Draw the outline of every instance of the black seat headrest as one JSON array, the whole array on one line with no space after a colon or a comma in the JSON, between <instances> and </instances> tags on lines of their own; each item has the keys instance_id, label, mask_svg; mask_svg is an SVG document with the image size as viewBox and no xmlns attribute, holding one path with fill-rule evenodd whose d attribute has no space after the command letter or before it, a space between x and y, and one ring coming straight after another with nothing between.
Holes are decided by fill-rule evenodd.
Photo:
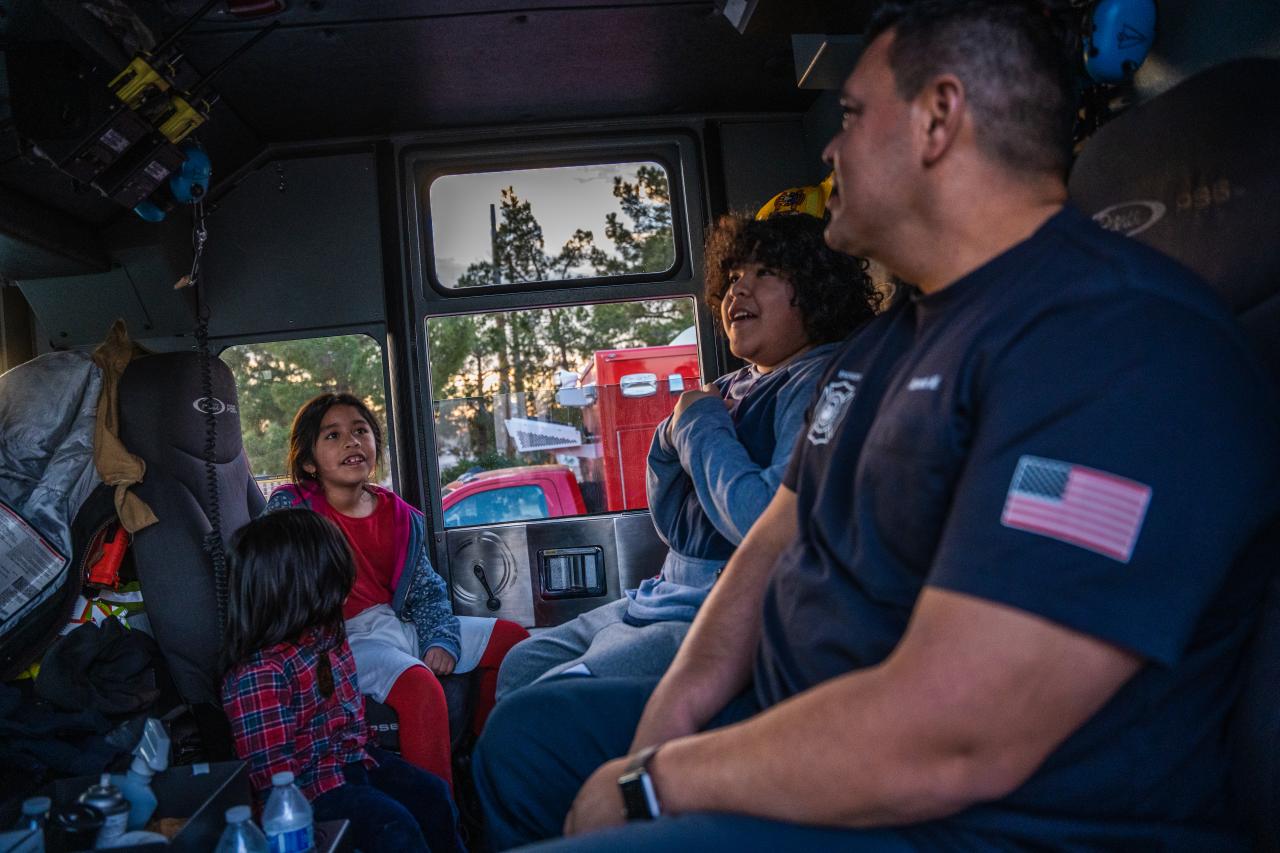
<instances>
[{"instance_id":1,"label":"black seat headrest","mask_svg":"<svg viewBox=\"0 0 1280 853\"><path fill-rule=\"evenodd\" d=\"M1236 314L1276 380L1280 384L1280 224L1280 98L1262 97L1280 77L1280 60L1245 59L1212 68L1120 116L1088 141L1071 174L1070 191L1074 204L1108 228L1125 233L1172 256L1204 277ZM1239 807L1251 818L1259 850L1280 851L1280 577L1272 577L1246 665L1243 691L1231 721L1234 787ZM1274 565L1280 556L1275 525L1255 545L1278 557L1255 564Z\"/></svg>"},{"instance_id":2,"label":"black seat headrest","mask_svg":"<svg viewBox=\"0 0 1280 853\"><path fill-rule=\"evenodd\" d=\"M1070 197L1079 208L1110 229L1125 233L1170 255L1205 277L1240 319L1276 379L1280 383L1280 239L1280 163L1275 156L1280 139L1280 98L1262 97L1280 78L1280 60L1244 59L1220 65L1196 75L1150 101L1131 108L1088 139L1070 177Z\"/></svg>"},{"instance_id":3,"label":"black seat headrest","mask_svg":"<svg viewBox=\"0 0 1280 853\"><path fill-rule=\"evenodd\" d=\"M148 469L135 491L153 508L160 522L137 532L132 546L150 623L179 691L186 702L218 706L222 628L218 618L218 596L212 559L204 544L216 518L224 541L263 509L264 501L253 480L243 450L235 383L229 368L215 356L209 360L212 394L204 389L201 357L194 353L169 353L138 358L130 363L119 383L120 435L127 448L144 460ZM216 422L212 478L206 463L207 424L205 410L212 411Z\"/></svg>"},{"instance_id":4,"label":"black seat headrest","mask_svg":"<svg viewBox=\"0 0 1280 853\"><path fill-rule=\"evenodd\" d=\"M206 399L202 379L201 355L195 353L166 353L136 359L129 364L121 382L120 403L129 450L149 461L157 460L169 449L175 449L203 460L207 426L204 408L213 410L216 423L214 461L222 464L237 458L243 450L235 382L230 370L215 356L210 357L209 368L212 393Z\"/></svg>"}]
</instances>

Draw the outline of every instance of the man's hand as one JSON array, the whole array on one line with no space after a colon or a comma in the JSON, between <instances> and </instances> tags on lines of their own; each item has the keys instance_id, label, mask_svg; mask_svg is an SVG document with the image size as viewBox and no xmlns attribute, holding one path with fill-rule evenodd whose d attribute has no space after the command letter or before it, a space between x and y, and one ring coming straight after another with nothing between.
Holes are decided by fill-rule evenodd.
<instances>
[{"instance_id":1,"label":"man's hand","mask_svg":"<svg viewBox=\"0 0 1280 853\"><path fill-rule=\"evenodd\" d=\"M625 822L625 811L618 780L626 770L628 758L623 757L606 763L596 770L582 786L566 818L563 830L565 837L621 825Z\"/></svg>"},{"instance_id":2,"label":"man's hand","mask_svg":"<svg viewBox=\"0 0 1280 853\"><path fill-rule=\"evenodd\" d=\"M423 657L423 661L430 670L438 677L446 676L452 673L456 664L456 659L448 652L439 646L432 646Z\"/></svg>"},{"instance_id":3,"label":"man's hand","mask_svg":"<svg viewBox=\"0 0 1280 853\"><path fill-rule=\"evenodd\" d=\"M719 390L714 384L708 383L700 389L692 390L683 392L672 412L669 429L674 430L678 421L693 403L707 397L721 398ZM722 400L727 408L732 405L730 401Z\"/></svg>"}]
</instances>

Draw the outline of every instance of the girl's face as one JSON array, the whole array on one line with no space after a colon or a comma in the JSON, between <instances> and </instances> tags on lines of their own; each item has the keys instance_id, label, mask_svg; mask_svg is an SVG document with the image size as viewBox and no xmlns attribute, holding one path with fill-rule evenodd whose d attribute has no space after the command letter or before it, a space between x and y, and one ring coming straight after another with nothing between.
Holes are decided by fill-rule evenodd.
<instances>
[{"instance_id":1,"label":"girl's face","mask_svg":"<svg viewBox=\"0 0 1280 853\"><path fill-rule=\"evenodd\" d=\"M330 407L323 417L318 437L312 449L313 462L304 465L305 470L313 474L326 486L356 486L367 482L374 470L377 457L377 449L372 428L357 408L341 404Z\"/></svg>"},{"instance_id":2,"label":"girl's face","mask_svg":"<svg viewBox=\"0 0 1280 853\"><path fill-rule=\"evenodd\" d=\"M793 304L794 290L792 283L772 269L753 261L733 265L728 272L729 285L721 301L721 319L729 339L730 348L734 355L753 364L764 372L771 370L809 344L800 309Z\"/></svg>"}]
</instances>

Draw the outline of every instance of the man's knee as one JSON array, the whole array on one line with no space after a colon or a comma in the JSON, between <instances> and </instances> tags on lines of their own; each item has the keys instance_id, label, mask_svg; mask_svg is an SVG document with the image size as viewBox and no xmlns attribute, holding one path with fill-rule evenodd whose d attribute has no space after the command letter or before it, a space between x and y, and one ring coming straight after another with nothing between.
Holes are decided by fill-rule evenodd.
<instances>
[{"instance_id":1,"label":"man's knee","mask_svg":"<svg viewBox=\"0 0 1280 853\"><path fill-rule=\"evenodd\" d=\"M509 844L546 837L557 831L580 785L599 764L625 753L645 703L657 680L648 679L584 679L568 678L529 685L497 705L475 749L473 760L474 781L496 840Z\"/></svg>"},{"instance_id":2,"label":"man's knee","mask_svg":"<svg viewBox=\"0 0 1280 853\"><path fill-rule=\"evenodd\" d=\"M481 777L498 782L516 777L504 770L508 767L524 763L528 759L523 750L537 737L537 730L545 727L539 720L548 700L542 697L542 690L535 687L521 691L495 706L475 747L473 754L473 763L478 781ZM508 660L519 651L518 647L508 656ZM499 688L501 692L502 676L500 671Z\"/></svg>"}]
</instances>

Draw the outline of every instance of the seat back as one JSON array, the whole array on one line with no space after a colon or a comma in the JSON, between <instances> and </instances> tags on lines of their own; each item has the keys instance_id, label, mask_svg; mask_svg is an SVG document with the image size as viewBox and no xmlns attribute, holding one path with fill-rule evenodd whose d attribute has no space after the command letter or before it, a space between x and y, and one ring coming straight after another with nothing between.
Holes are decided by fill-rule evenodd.
<instances>
[{"instance_id":1,"label":"seat back","mask_svg":"<svg viewBox=\"0 0 1280 853\"><path fill-rule=\"evenodd\" d=\"M216 433L212 451L216 499L211 494L206 466L206 422L200 356L194 353L167 353L135 359L126 369L119 386L120 436L126 447L145 461L147 471L136 491L154 510L160 521L137 534L132 547L150 622L179 692L186 703L219 705L219 657L222 639L212 559L203 546L216 513L225 544L238 529L263 510L265 502L252 478L243 450L235 384L229 368L217 358L211 358L212 400L206 401L215 413Z\"/></svg>"},{"instance_id":2,"label":"seat back","mask_svg":"<svg viewBox=\"0 0 1280 853\"><path fill-rule=\"evenodd\" d=\"M1074 204L1103 224L1167 253L1203 276L1233 309L1275 381L1280 386L1280 173L1280 99L1257 97L1280 78L1280 60L1246 59L1210 68L1146 103L1133 107L1089 139L1073 170L1069 187ZM1272 577L1248 661L1244 688L1231 722L1236 796L1252 822L1259 849L1280 851L1280 576ZM1277 554L1275 529L1256 545ZM1280 567L1280 556L1265 564Z\"/></svg>"}]
</instances>

